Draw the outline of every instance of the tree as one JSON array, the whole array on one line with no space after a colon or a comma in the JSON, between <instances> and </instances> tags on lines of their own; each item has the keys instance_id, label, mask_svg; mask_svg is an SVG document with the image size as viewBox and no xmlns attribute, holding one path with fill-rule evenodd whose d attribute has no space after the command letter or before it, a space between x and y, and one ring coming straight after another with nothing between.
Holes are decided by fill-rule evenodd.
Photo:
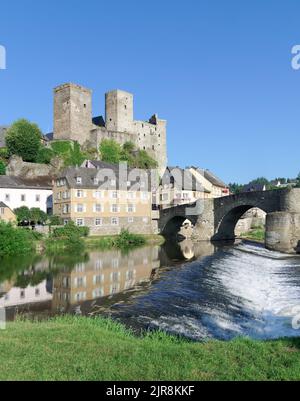
<instances>
[{"instance_id":1,"label":"tree","mask_svg":"<svg viewBox=\"0 0 300 401\"><path fill-rule=\"evenodd\" d=\"M237 194L241 192L243 188L243 185L241 185L237 183L230 183L229 186L230 192L233 194Z\"/></svg>"},{"instance_id":2,"label":"tree","mask_svg":"<svg viewBox=\"0 0 300 401\"><path fill-rule=\"evenodd\" d=\"M136 165L135 167L143 169L154 169L158 167L158 163L144 150L139 150L136 159Z\"/></svg>"},{"instance_id":3,"label":"tree","mask_svg":"<svg viewBox=\"0 0 300 401\"><path fill-rule=\"evenodd\" d=\"M14 210L14 212L17 218L18 224L22 224L27 223L25 224L30 224L31 216L29 208L25 206L18 208Z\"/></svg>"},{"instance_id":4,"label":"tree","mask_svg":"<svg viewBox=\"0 0 300 401\"><path fill-rule=\"evenodd\" d=\"M4 163L2 163L4 162L0 160L0 175L5 175L6 173L6 167Z\"/></svg>"},{"instance_id":5,"label":"tree","mask_svg":"<svg viewBox=\"0 0 300 401\"><path fill-rule=\"evenodd\" d=\"M31 162L35 162L41 145L42 134L38 126L24 119L21 119L17 121L8 129L6 137L6 144L8 151L9 155L17 155L23 158L24 161Z\"/></svg>"},{"instance_id":6,"label":"tree","mask_svg":"<svg viewBox=\"0 0 300 401\"><path fill-rule=\"evenodd\" d=\"M37 163L45 164L49 164L51 161L51 160L55 155L52 149L44 147L41 147L37 155L36 160Z\"/></svg>"},{"instance_id":7,"label":"tree","mask_svg":"<svg viewBox=\"0 0 300 401\"><path fill-rule=\"evenodd\" d=\"M17 218L18 224L23 225L35 225L39 223L42 224L46 222L48 218L47 214L38 208L34 208L30 209L28 207L24 206L14 210L15 213Z\"/></svg>"},{"instance_id":8,"label":"tree","mask_svg":"<svg viewBox=\"0 0 300 401\"><path fill-rule=\"evenodd\" d=\"M121 160L122 147L116 142L113 140L105 139L101 141L100 148L100 153L102 161L109 163L116 164L118 164Z\"/></svg>"},{"instance_id":9,"label":"tree","mask_svg":"<svg viewBox=\"0 0 300 401\"><path fill-rule=\"evenodd\" d=\"M300 172L297 177L297 179L296 182L297 180L296 188L300 188Z\"/></svg>"}]
</instances>

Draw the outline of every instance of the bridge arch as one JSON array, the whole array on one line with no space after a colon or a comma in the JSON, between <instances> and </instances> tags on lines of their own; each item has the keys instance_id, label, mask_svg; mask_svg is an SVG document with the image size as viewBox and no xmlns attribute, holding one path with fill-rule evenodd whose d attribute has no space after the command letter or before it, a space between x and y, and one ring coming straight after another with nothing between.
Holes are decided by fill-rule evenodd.
<instances>
[{"instance_id":1,"label":"bridge arch","mask_svg":"<svg viewBox=\"0 0 300 401\"><path fill-rule=\"evenodd\" d=\"M254 208L260 209L266 213L269 213L260 207L253 205L243 205L237 206L232 208L223 218L219 223L219 224L216 228L216 233L212 239L213 240L234 240L236 237L235 231L238 223L241 218L250 210Z\"/></svg>"},{"instance_id":2,"label":"bridge arch","mask_svg":"<svg viewBox=\"0 0 300 401\"><path fill-rule=\"evenodd\" d=\"M214 201L215 233L212 240L235 240L235 228L238 222L246 212L253 208L257 208L263 210L266 214L281 210L281 202L282 190L273 190L271 191L260 191L248 193L244 193L227 197L228 198L219 198Z\"/></svg>"}]
</instances>

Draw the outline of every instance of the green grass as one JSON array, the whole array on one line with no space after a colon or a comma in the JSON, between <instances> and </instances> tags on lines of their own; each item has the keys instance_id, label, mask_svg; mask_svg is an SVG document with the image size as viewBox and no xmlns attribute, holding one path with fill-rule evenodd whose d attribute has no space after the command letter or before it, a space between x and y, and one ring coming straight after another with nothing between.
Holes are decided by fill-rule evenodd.
<instances>
[{"instance_id":1,"label":"green grass","mask_svg":"<svg viewBox=\"0 0 300 401\"><path fill-rule=\"evenodd\" d=\"M154 380L300 380L300 339L296 339L261 342L247 339L239 339L229 342L210 341L205 343L193 343L158 332L140 337L135 337L122 326L109 320L68 317L38 323L17 321L9 324L7 330L0 331L0 380Z\"/></svg>"},{"instance_id":2,"label":"green grass","mask_svg":"<svg viewBox=\"0 0 300 401\"><path fill-rule=\"evenodd\" d=\"M265 229L263 228L255 228L253 229L252 229L246 233L241 234L241 237L244 238L245 238L258 241L260 242L264 242L265 238Z\"/></svg>"}]
</instances>

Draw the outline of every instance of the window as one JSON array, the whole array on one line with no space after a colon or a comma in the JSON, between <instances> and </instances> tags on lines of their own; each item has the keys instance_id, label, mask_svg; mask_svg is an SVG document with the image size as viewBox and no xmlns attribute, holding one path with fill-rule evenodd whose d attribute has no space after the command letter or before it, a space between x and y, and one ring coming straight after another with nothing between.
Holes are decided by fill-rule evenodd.
<instances>
[{"instance_id":1,"label":"window","mask_svg":"<svg viewBox=\"0 0 300 401\"><path fill-rule=\"evenodd\" d=\"M35 202L40 202L40 195L36 195L35 200L37 201Z\"/></svg>"},{"instance_id":2,"label":"window","mask_svg":"<svg viewBox=\"0 0 300 401\"><path fill-rule=\"evenodd\" d=\"M94 185L98 185L99 183L98 177L97 179L95 176L94 181Z\"/></svg>"},{"instance_id":3,"label":"window","mask_svg":"<svg viewBox=\"0 0 300 401\"><path fill-rule=\"evenodd\" d=\"M141 199L144 200L148 200L149 199L148 194L147 192L141 192Z\"/></svg>"},{"instance_id":4,"label":"window","mask_svg":"<svg viewBox=\"0 0 300 401\"><path fill-rule=\"evenodd\" d=\"M82 204L78 204L77 203L76 208L77 213L83 213L84 211L84 205Z\"/></svg>"},{"instance_id":5,"label":"window","mask_svg":"<svg viewBox=\"0 0 300 401\"><path fill-rule=\"evenodd\" d=\"M25 298L25 290L21 290L20 293L20 298L23 299Z\"/></svg>"},{"instance_id":6,"label":"window","mask_svg":"<svg viewBox=\"0 0 300 401\"><path fill-rule=\"evenodd\" d=\"M98 289L93 290L93 298L97 298L105 296L104 295L104 291L102 287L100 288L96 288Z\"/></svg>"},{"instance_id":7,"label":"window","mask_svg":"<svg viewBox=\"0 0 300 401\"><path fill-rule=\"evenodd\" d=\"M136 198L136 194L133 192L128 192L127 195L127 199L131 199L131 200Z\"/></svg>"},{"instance_id":8,"label":"window","mask_svg":"<svg viewBox=\"0 0 300 401\"><path fill-rule=\"evenodd\" d=\"M10 195L9 194L5 194L5 201L8 202L10 201Z\"/></svg>"},{"instance_id":9,"label":"window","mask_svg":"<svg viewBox=\"0 0 300 401\"><path fill-rule=\"evenodd\" d=\"M77 190L76 193L76 197L79 198L83 198L84 196L84 192L81 190Z\"/></svg>"},{"instance_id":10,"label":"window","mask_svg":"<svg viewBox=\"0 0 300 401\"><path fill-rule=\"evenodd\" d=\"M36 288L35 291L35 296L38 297L40 296L40 292L39 288Z\"/></svg>"},{"instance_id":11,"label":"window","mask_svg":"<svg viewBox=\"0 0 300 401\"><path fill-rule=\"evenodd\" d=\"M114 271L111 275L111 281L116 283L117 282L119 281L120 273L116 271L115 273Z\"/></svg>"},{"instance_id":12,"label":"window","mask_svg":"<svg viewBox=\"0 0 300 401\"><path fill-rule=\"evenodd\" d=\"M101 259L97 259L99 260L96 260L95 265L95 269L96 271L104 269L103 268L103 261Z\"/></svg>"},{"instance_id":13,"label":"window","mask_svg":"<svg viewBox=\"0 0 300 401\"><path fill-rule=\"evenodd\" d=\"M82 301L86 299L86 292L81 292L74 295L74 300L78 302Z\"/></svg>"},{"instance_id":14,"label":"window","mask_svg":"<svg viewBox=\"0 0 300 401\"><path fill-rule=\"evenodd\" d=\"M76 225L80 227L84 226L84 219L76 219Z\"/></svg>"},{"instance_id":15,"label":"window","mask_svg":"<svg viewBox=\"0 0 300 401\"><path fill-rule=\"evenodd\" d=\"M114 213L119 213L120 211L120 209L118 205L114 204L111 206L111 212Z\"/></svg>"},{"instance_id":16,"label":"window","mask_svg":"<svg viewBox=\"0 0 300 401\"><path fill-rule=\"evenodd\" d=\"M110 182L111 186L116 186L116 180L114 179L113 178Z\"/></svg>"},{"instance_id":17,"label":"window","mask_svg":"<svg viewBox=\"0 0 300 401\"><path fill-rule=\"evenodd\" d=\"M128 220L129 225L130 224L134 223L134 218L133 217L129 217Z\"/></svg>"},{"instance_id":18,"label":"window","mask_svg":"<svg viewBox=\"0 0 300 401\"><path fill-rule=\"evenodd\" d=\"M127 181L127 187L130 187L131 185L131 181Z\"/></svg>"},{"instance_id":19,"label":"window","mask_svg":"<svg viewBox=\"0 0 300 401\"><path fill-rule=\"evenodd\" d=\"M119 224L119 219L115 217L111 219L111 225L116 226L120 225Z\"/></svg>"},{"instance_id":20,"label":"window","mask_svg":"<svg viewBox=\"0 0 300 401\"><path fill-rule=\"evenodd\" d=\"M102 226L102 219L95 219L95 226Z\"/></svg>"},{"instance_id":21,"label":"window","mask_svg":"<svg viewBox=\"0 0 300 401\"><path fill-rule=\"evenodd\" d=\"M119 260L118 258L114 258L113 260L112 258L112 268L117 269L119 268Z\"/></svg>"},{"instance_id":22,"label":"window","mask_svg":"<svg viewBox=\"0 0 300 401\"><path fill-rule=\"evenodd\" d=\"M115 191L111 193L111 198L114 199L118 199L118 192Z\"/></svg>"},{"instance_id":23,"label":"window","mask_svg":"<svg viewBox=\"0 0 300 401\"><path fill-rule=\"evenodd\" d=\"M23 194L21 196L21 202L25 202L26 200L26 196L27 195Z\"/></svg>"},{"instance_id":24,"label":"window","mask_svg":"<svg viewBox=\"0 0 300 401\"><path fill-rule=\"evenodd\" d=\"M136 210L135 205L131 204L130 203L127 207L127 212L130 213L135 213Z\"/></svg>"},{"instance_id":25,"label":"window","mask_svg":"<svg viewBox=\"0 0 300 401\"><path fill-rule=\"evenodd\" d=\"M94 198L98 199L102 199L103 197L103 193L100 191L95 191L94 194Z\"/></svg>"},{"instance_id":26,"label":"window","mask_svg":"<svg viewBox=\"0 0 300 401\"><path fill-rule=\"evenodd\" d=\"M68 204L64 204L63 209L63 214L68 214L70 209L70 206Z\"/></svg>"},{"instance_id":27,"label":"window","mask_svg":"<svg viewBox=\"0 0 300 401\"><path fill-rule=\"evenodd\" d=\"M1 209L0 207L0 214L3 215L4 215L5 211L6 210L2 207Z\"/></svg>"},{"instance_id":28,"label":"window","mask_svg":"<svg viewBox=\"0 0 300 401\"><path fill-rule=\"evenodd\" d=\"M80 185L81 183L82 185L82 177L76 177L76 183Z\"/></svg>"},{"instance_id":29,"label":"window","mask_svg":"<svg viewBox=\"0 0 300 401\"><path fill-rule=\"evenodd\" d=\"M102 213L102 205L100 204L95 204L94 207L94 212L97 213Z\"/></svg>"},{"instance_id":30,"label":"window","mask_svg":"<svg viewBox=\"0 0 300 401\"><path fill-rule=\"evenodd\" d=\"M102 275L94 275L93 278L93 283L94 285L101 284L104 280L104 276Z\"/></svg>"},{"instance_id":31,"label":"window","mask_svg":"<svg viewBox=\"0 0 300 401\"><path fill-rule=\"evenodd\" d=\"M86 277L77 277L76 279L75 277L74 283L77 288L86 287Z\"/></svg>"}]
</instances>

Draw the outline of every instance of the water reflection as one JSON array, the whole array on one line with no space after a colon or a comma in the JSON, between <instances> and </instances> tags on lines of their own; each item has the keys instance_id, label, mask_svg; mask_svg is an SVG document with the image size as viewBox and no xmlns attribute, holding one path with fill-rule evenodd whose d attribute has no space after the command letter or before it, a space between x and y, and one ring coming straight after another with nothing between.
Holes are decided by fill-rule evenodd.
<instances>
[{"instance_id":1,"label":"water reflection","mask_svg":"<svg viewBox=\"0 0 300 401\"><path fill-rule=\"evenodd\" d=\"M256 338L275 338L279 336L299 336L299 331L292 329L293 310L299 309L300 301L300 259L268 251L263 248L249 244L224 245L217 248L209 242L193 243L190 239L179 243L167 243L163 246L148 246L123 253L117 250L88 252L81 255L59 255L6 259L0 260L0 308L4 307L9 320L14 319L17 314L36 317L51 316L63 313L111 316L137 330L157 328L196 339L209 338L229 339L236 336L246 335Z\"/></svg>"}]
</instances>

